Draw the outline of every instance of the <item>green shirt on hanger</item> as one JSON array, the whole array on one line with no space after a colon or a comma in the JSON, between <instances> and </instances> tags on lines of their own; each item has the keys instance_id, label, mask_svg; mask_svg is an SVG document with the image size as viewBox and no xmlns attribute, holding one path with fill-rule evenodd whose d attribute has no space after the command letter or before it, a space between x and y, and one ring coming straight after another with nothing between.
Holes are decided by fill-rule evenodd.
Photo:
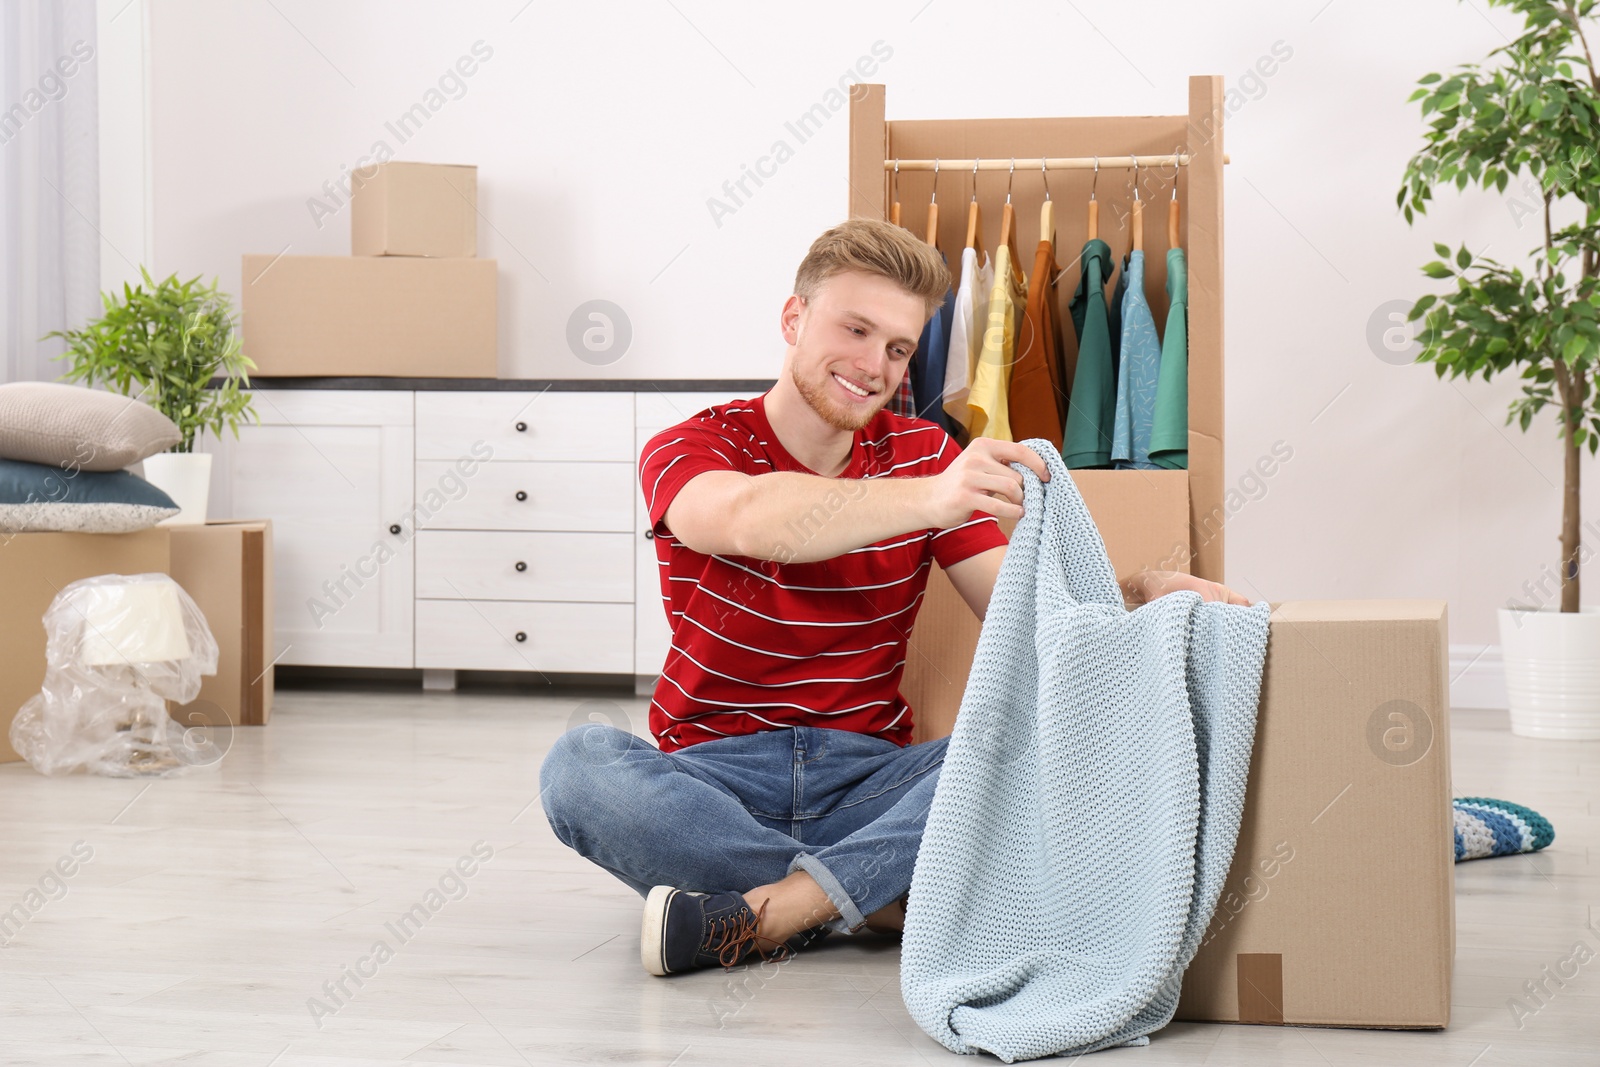
<instances>
[{"instance_id":1,"label":"green shirt on hanger","mask_svg":"<svg viewBox=\"0 0 1600 1067\"><path fill-rule=\"evenodd\" d=\"M1167 288L1170 304L1162 346L1149 446L1149 460L1159 466L1170 469L1187 469L1187 274L1185 253L1180 247L1170 248L1167 257Z\"/></svg>"},{"instance_id":2,"label":"green shirt on hanger","mask_svg":"<svg viewBox=\"0 0 1600 1067\"><path fill-rule=\"evenodd\" d=\"M1080 277L1068 309L1078 336L1079 350L1071 391L1062 454L1068 468L1108 467L1111 462L1111 442L1115 411L1115 374L1104 287L1111 261L1110 245L1097 238L1087 241L1082 251Z\"/></svg>"}]
</instances>

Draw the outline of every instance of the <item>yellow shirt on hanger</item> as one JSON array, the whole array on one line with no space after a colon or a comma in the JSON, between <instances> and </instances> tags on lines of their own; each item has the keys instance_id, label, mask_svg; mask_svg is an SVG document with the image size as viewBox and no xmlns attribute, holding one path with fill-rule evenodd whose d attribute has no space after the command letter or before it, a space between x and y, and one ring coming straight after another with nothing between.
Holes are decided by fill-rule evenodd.
<instances>
[{"instance_id":1,"label":"yellow shirt on hanger","mask_svg":"<svg viewBox=\"0 0 1600 1067\"><path fill-rule=\"evenodd\" d=\"M1002 244L995 255L994 284L990 295L986 326L968 400L971 412L970 431L972 437L982 436L1005 441L1012 441L1007 401L1011 368L1015 358L1016 333L1019 309L1026 303L1026 289L1016 279L1009 246Z\"/></svg>"}]
</instances>

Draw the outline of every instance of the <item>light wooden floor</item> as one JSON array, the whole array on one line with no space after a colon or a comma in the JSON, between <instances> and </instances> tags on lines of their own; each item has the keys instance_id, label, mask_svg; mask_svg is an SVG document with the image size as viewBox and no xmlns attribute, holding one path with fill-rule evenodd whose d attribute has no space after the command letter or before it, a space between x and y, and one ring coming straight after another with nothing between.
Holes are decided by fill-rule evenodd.
<instances>
[{"instance_id":1,"label":"light wooden floor","mask_svg":"<svg viewBox=\"0 0 1600 1067\"><path fill-rule=\"evenodd\" d=\"M536 768L554 738L590 710L643 732L645 702L617 692L572 690L558 696L392 689L281 691L272 726L241 731L217 771L149 784L81 777L48 781L20 763L0 767L0 912L20 901L79 840L93 857L79 868L0 949L0 1062L64 1064L340 1065L393 1064L912 1064L961 1062L916 1029L899 999L896 945L860 937L763 974L755 969L651 979L638 964L639 898L555 842L537 803ZM1512 737L1493 713L1460 713L1453 729L1456 792L1516 799L1549 815L1559 838L1547 853L1460 866L1454 1018L1449 1031L1417 1033L1173 1024L1142 1049L1110 1050L1092 1062L1141 1064L1600 1065L1600 958L1592 961L1519 1030L1507 1000L1571 953L1584 925L1600 918L1600 744L1539 743ZM466 896L426 898L445 872L481 840L494 854L461 883ZM322 990L385 939L394 958L363 967L370 976L335 1003ZM404 943L387 927L417 903L441 905ZM314 1020L309 998L322 997L331 1015Z\"/></svg>"}]
</instances>

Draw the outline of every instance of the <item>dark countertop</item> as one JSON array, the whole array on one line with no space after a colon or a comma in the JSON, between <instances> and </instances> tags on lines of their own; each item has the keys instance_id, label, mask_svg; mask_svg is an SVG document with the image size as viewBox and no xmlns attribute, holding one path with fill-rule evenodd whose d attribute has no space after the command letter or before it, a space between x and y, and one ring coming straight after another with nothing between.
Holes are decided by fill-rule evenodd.
<instances>
[{"instance_id":1,"label":"dark countertop","mask_svg":"<svg viewBox=\"0 0 1600 1067\"><path fill-rule=\"evenodd\" d=\"M255 376L250 379L252 388L273 389L459 391L538 391L637 392L766 391L775 383L774 379L509 379L459 378L345 377L277 377Z\"/></svg>"}]
</instances>

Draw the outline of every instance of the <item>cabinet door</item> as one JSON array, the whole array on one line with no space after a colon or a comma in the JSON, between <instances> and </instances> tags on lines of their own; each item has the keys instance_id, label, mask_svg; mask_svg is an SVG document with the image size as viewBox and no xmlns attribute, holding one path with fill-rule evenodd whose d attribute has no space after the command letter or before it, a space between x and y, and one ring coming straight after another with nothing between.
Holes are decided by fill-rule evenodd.
<instances>
[{"instance_id":1,"label":"cabinet door","mask_svg":"<svg viewBox=\"0 0 1600 1067\"><path fill-rule=\"evenodd\" d=\"M634 449L635 587L636 592L634 674L642 676L659 674L669 650L670 635L661 587L660 567L642 492L637 478L637 464L644 445L657 433L691 417L708 407L760 394L749 390L742 392L643 392L636 394Z\"/></svg>"},{"instance_id":2,"label":"cabinet door","mask_svg":"<svg viewBox=\"0 0 1600 1067\"><path fill-rule=\"evenodd\" d=\"M253 394L260 425L241 427L238 441L228 440L218 454L226 465L231 516L240 519L269 518L274 522L275 654L283 664L410 668L413 664L414 518L413 514L413 393L409 391L257 390Z\"/></svg>"}]
</instances>

